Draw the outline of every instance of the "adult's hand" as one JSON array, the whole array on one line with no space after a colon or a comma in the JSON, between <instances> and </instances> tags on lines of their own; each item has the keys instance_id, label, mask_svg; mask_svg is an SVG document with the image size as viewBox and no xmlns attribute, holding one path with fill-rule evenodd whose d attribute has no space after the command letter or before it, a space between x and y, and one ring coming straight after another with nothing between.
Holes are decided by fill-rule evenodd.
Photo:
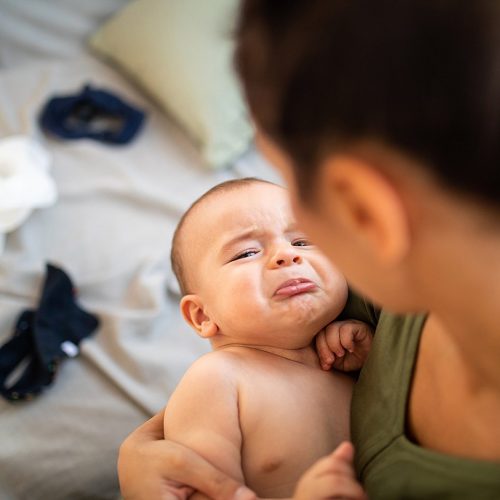
<instances>
[{"instance_id":1,"label":"adult's hand","mask_svg":"<svg viewBox=\"0 0 500 500\"><path fill-rule=\"evenodd\" d=\"M333 499L352 500L369 500L361 485L356 479L353 463L354 455L354 448L350 442L343 442L329 455L320 459L304 473L297 485L293 500L329 500Z\"/></svg>"},{"instance_id":2,"label":"adult's hand","mask_svg":"<svg viewBox=\"0 0 500 500\"><path fill-rule=\"evenodd\" d=\"M255 494L233 479L228 477L213 466L193 451L177 443L163 439L163 426L164 410L131 433L121 445L118 460L118 472L121 492L125 500L185 500L196 490L202 492L210 498L221 500L256 500Z\"/></svg>"}]
</instances>

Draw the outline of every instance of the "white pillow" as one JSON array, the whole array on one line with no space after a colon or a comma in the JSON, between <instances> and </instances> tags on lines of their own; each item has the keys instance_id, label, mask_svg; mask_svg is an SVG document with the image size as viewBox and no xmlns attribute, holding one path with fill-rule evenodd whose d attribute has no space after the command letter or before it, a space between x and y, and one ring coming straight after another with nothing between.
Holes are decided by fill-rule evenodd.
<instances>
[{"instance_id":1,"label":"white pillow","mask_svg":"<svg viewBox=\"0 0 500 500\"><path fill-rule=\"evenodd\" d=\"M134 0L99 30L90 40L91 47L127 73L171 115L184 128L200 147L202 155L208 165L218 167L229 165L248 148L253 133L232 65L233 44L232 31L239 0Z\"/></svg>"}]
</instances>

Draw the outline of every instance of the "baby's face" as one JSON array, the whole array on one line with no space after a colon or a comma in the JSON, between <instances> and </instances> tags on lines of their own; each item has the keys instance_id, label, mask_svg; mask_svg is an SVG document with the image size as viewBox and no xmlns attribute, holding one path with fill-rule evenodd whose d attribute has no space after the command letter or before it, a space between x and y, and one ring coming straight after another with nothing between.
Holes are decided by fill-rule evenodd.
<instances>
[{"instance_id":1,"label":"baby's face","mask_svg":"<svg viewBox=\"0 0 500 500\"><path fill-rule=\"evenodd\" d=\"M187 226L183 247L185 264L191 279L193 291L203 299L207 313L216 323L220 333L238 343L288 348L300 348L309 344L316 333L340 313L347 299L347 284L343 277L295 225L286 190L272 184L255 183L217 194L203 202L193 214Z\"/></svg>"}]
</instances>

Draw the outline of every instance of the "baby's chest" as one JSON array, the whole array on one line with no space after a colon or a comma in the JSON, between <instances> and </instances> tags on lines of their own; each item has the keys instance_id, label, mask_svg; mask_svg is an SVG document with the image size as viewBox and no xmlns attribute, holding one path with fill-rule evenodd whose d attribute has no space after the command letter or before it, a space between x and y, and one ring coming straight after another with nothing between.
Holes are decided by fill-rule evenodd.
<instances>
[{"instance_id":1,"label":"baby's chest","mask_svg":"<svg viewBox=\"0 0 500 500\"><path fill-rule=\"evenodd\" d=\"M349 437L350 383L343 381L331 383L327 380L303 377L297 379L291 378L261 381L257 376L243 394L240 406L240 419L243 437L242 460L243 471L248 485L256 489L259 496L276 496L291 495L298 479L317 459L329 453L343 440Z\"/></svg>"}]
</instances>

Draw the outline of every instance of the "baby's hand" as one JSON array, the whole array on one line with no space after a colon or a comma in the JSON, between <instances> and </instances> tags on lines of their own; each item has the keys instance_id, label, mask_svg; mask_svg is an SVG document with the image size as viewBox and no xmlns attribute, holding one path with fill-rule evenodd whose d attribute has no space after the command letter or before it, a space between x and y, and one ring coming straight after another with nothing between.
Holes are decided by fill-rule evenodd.
<instances>
[{"instance_id":1,"label":"baby's hand","mask_svg":"<svg viewBox=\"0 0 500 500\"><path fill-rule=\"evenodd\" d=\"M362 367L367 357L371 347L373 336L373 332L370 326L365 323L354 320L332 322L316 336L316 346L322 369L327 370L334 368L346 372L358 370Z\"/></svg>"},{"instance_id":2,"label":"baby's hand","mask_svg":"<svg viewBox=\"0 0 500 500\"><path fill-rule=\"evenodd\" d=\"M319 460L303 474L296 488L293 498L293 500L325 500L335 498L340 498L350 500L367 500L367 497L362 487L356 480L354 470L352 463L354 455L354 449L351 443L347 442L342 442L333 453Z\"/></svg>"}]
</instances>

